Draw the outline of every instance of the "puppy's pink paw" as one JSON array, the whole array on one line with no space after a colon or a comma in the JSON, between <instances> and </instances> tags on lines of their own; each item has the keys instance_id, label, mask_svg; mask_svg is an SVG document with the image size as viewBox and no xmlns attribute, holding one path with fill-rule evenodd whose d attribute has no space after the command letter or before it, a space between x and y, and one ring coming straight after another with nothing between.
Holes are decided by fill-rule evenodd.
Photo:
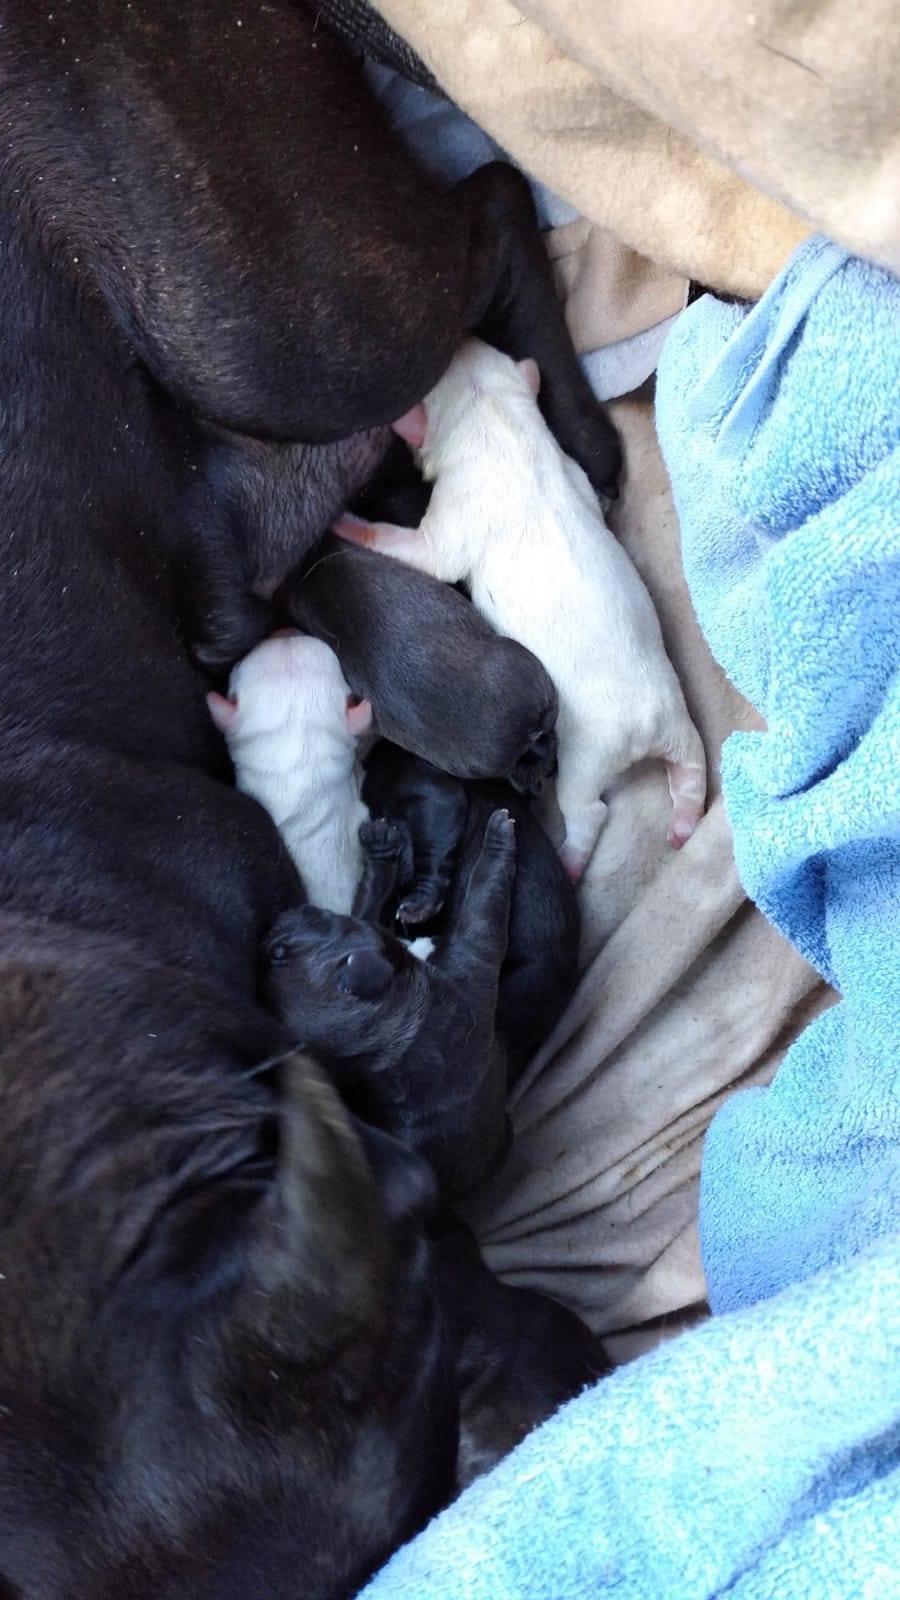
<instances>
[{"instance_id":1,"label":"puppy's pink paw","mask_svg":"<svg viewBox=\"0 0 900 1600\"><path fill-rule=\"evenodd\" d=\"M362 547L370 547L375 543L376 533L374 528L360 519L345 514L342 518L332 524L332 530L335 535L347 541Z\"/></svg>"},{"instance_id":2,"label":"puppy's pink paw","mask_svg":"<svg viewBox=\"0 0 900 1600\"><path fill-rule=\"evenodd\" d=\"M670 845L676 849L681 849L695 831L703 815L706 787L705 770L700 766L667 762L668 781L673 803L667 838Z\"/></svg>"},{"instance_id":3,"label":"puppy's pink paw","mask_svg":"<svg viewBox=\"0 0 900 1600\"><path fill-rule=\"evenodd\" d=\"M667 841L674 849L681 849L693 834L696 828L699 819L696 813L680 813L676 811L672 816L668 830Z\"/></svg>"},{"instance_id":4,"label":"puppy's pink paw","mask_svg":"<svg viewBox=\"0 0 900 1600\"><path fill-rule=\"evenodd\" d=\"M571 845L563 844L560 850L560 859L568 877L573 884L577 884L583 875L589 856L585 852L574 849Z\"/></svg>"}]
</instances>

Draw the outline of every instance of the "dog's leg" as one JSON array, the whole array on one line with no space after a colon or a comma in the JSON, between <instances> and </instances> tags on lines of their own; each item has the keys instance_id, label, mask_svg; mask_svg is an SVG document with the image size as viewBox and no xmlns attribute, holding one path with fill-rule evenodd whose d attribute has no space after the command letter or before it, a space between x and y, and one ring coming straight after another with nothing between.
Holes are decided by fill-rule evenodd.
<instances>
[{"instance_id":1,"label":"dog's leg","mask_svg":"<svg viewBox=\"0 0 900 1600\"><path fill-rule=\"evenodd\" d=\"M413 529L385 523L367 523L348 515L333 525L332 532L349 542L391 557L420 572L448 583L456 583L466 577L467 573L452 545L442 540L433 511L429 509L418 527Z\"/></svg>"},{"instance_id":2,"label":"dog's leg","mask_svg":"<svg viewBox=\"0 0 900 1600\"><path fill-rule=\"evenodd\" d=\"M359 837L363 852L363 868L353 901L352 915L359 920L376 925L380 923L385 905L396 889L398 878L408 878L411 869L412 849L408 833L403 823L382 818L366 820L360 827Z\"/></svg>"},{"instance_id":3,"label":"dog's leg","mask_svg":"<svg viewBox=\"0 0 900 1600\"><path fill-rule=\"evenodd\" d=\"M618 767L598 743L591 743L590 736L584 733L576 739L570 733L560 741L556 793L557 803L565 824L565 839L559 855L572 882L579 880L590 858L606 817L607 807L600 796L616 774Z\"/></svg>"},{"instance_id":4,"label":"dog's leg","mask_svg":"<svg viewBox=\"0 0 900 1600\"><path fill-rule=\"evenodd\" d=\"M534 357L541 374L540 404L547 421L565 451L582 466L598 494L615 495L622 456L617 433L600 406L579 364L555 288L551 266L541 239L531 191L522 173L505 162L493 162L480 168L456 187L460 199L469 209L472 222L476 271L481 274L482 303L472 305L472 329L514 358Z\"/></svg>"},{"instance_id":5,"label":"dog's leg","mask_svg":"<svg viewBox=\"0 0 900 1600\"><path fill-rule=\"evenodd\" d=\"M506 952L510 901L515 873L515 823L505 810L496 810L489 818L480 855L473 869L456 922L443 941L436 961L444 969L480 990L491 986L495 995L500 968Z\"/></svg>"},{"instance_id":6,"label":"dog's leg","mask_svg":"<svg viewBox=\"0 0 900 1600\"><path fill-rule=\"evenodd\" d=\"M438 915L443 906L453 878L459 844L468 813L468 801L461 783L457 788L455 811L450 827L438 833L429 828L427 820L418 815L426 807L415 807L408 821L413 851L413 887L398 906L398 920L408 925L426 923Z\"/></svg>"},{"instance_id":7,"label":"dog's leg","mask_svg":"<svg viewBox=\"0 0 900 1600\"><path fill-rule=\"evenodd\" d=\"M494 1031L500 969L507 949L509 910L515 871L515 824L505 810L497 810L489 818L480 855L475 863L457 919L431 960L454 983L465 1004L470 1021L468 1040L479 1041L477 1049L466 1051L472 1075L447 1138L448 1147L458 1153L458 1193L467 1193L499 1167L509 1147L512 1132L506 1115L507 1067L505 1052Z\"/></svg>"}]
</instances>

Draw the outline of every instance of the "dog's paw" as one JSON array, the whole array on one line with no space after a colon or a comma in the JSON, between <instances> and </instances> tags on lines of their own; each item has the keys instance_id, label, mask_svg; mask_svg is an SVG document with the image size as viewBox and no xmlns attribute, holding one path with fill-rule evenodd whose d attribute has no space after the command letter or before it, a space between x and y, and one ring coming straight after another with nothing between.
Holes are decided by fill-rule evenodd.
<instances>
[{"instance_id":1,"label":"dog's paw","mask_svg":"<svg viewBox=\"0 0 900 1600\"><path fill-rule=\"evenodd\" d=\"M400 858L403 854L407 839L407 831L402 823L383 818L368 819L361 824L359 831L359 841L366 855L380 860Z\"/></svg>"},{"instance_id":2,"label":"dog's paw","mask_svg":"<svg viewBox=\"0 0 900 1600\"><path fill-rule=\"evenodd\" d=\"M508 781L517 792L527 796L537 795L543 787L545 781L557 767L557 736L554 728L547 730L536 733L508 776Z\"/></svg>"},{"instance_id":3,"label":"dog's paw","mask_svg":"<svg viewBox=\"0 0 900 1600\"><path fill-rule=\"evenodd\" d=\"M515 848L515 822L506 809L498 809L491 814L486 826L483 847L501 854L511 854Z\"/></svg>"},{"instance_id":4,"label":"dog's paw","mask_svg":"<svg viewBox=\"0 0 900 1600\"><path fill-rule=\"evenodd\" d=\"M617 430L597 402L585 402L566 417L568 440L566 447L585 471L597 495L610 499L617 499L622 465L622 451Z\"/></svg>"},{"instance_id":5,"label":"dog's paw","mask_svg":"<svg viewBox=\"0 0 900 1600\"><path fill-rule=\"evenodd\" d=\"M397 910L397 919L405 925L419 925L427 923L437 917L444 905L445 893L435 885L427 883L418 887L402 901Z\"/></svg>"}]
</instances>

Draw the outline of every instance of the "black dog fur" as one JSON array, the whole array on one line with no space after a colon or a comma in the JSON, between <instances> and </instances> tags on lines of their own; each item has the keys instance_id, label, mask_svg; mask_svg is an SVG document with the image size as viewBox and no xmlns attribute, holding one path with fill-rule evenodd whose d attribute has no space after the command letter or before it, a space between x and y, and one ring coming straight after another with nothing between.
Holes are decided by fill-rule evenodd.
<instances>
[{"instance_id":1,"label":"black dog fur","mask_svg":"<svg viewBox=\"0 0 900 1600\"><path fill-rule=\"evenodd\" d=\"M557 1408L607 1372L610 1365L599 1341L576 1315L547 1296L504 1284L484 1264L473 1232L444 1209L429 1229L434 1253L439 1300L454 1350L460 1397L460 1440L456 1483L460 1490L493 1466Z\"/></svg>"},{"instance_id":2,"label":"black dog fur","mask_svg":"<svg viewBox=\"0 0 900 1600\"><path fill-rule=\"evenodd\" d=\"M502 167L447 196L417 169L372 103L351 60L306 11L280 0L251 9L228 0L44 7L8 0L0 39L7 131L0 171L0 458L2 462L0 891L3 1030L0 1036L0 1291L0 1570L8 1588L33 1600L295 1600L299 1571L308 1600L348 1596L447 1496L455 1453L454 1396L433 1304L421 1206L397 1201L428 1188L410 1154L350 1122L311 1064L286 1061L290 1039L256 1003L257 950L264 928L300 898L299 882L268 816L233 787L189 645L239 617L240 650L270 624L269 596L377 463L390 438L386 424L423 396L471 328L541 362L550 419L568 447L602 479L615 461L616 444L576 370L516 178Z\"/></svg>"},{"instance_id":3,"label":"black dog fur","mask_svg":"<svg viewBox=\"0 0 900 1600\"><path fill-rule=\"evenodd\" d=\"M395 908L399 920L418 932L440 935L444 922L454 923L479 851L487 817L500 806L506 807L516 824L516 873L511 902L507 951L500 973L497 1028L507 1045L509 1082L513 1082L526 1061L554 1028L577 983L580 922L576 893L548 836L533 815L530 806L507 785L496 783L463 783L386 741L379 741L367 758L362 794L371 814L404 824L409 834L411 859Z\"/></svg>"},{"instance_id":4,"label":"black dog fur","mask_svg":"<svg viewBox=\"0 0 900 1600\"><path fill-rule=\"evenodd\" d=\"M402 941L377 926L386 900L395 887L403 844L401 830L377 820L362 826L366 862L352 918L308 906L279 916L265 945L264 989L292 1036L326 1063L346 1102L363 1118L396 1137L428 1161L449 1198L470 1194L500 1163L507 1147L505 1058L494 1034L498 976L505 949L515 859L514 826L503 810L490 816L464 898L433 956L426 963L411 954Z\"/></svg>"}]
</instances>

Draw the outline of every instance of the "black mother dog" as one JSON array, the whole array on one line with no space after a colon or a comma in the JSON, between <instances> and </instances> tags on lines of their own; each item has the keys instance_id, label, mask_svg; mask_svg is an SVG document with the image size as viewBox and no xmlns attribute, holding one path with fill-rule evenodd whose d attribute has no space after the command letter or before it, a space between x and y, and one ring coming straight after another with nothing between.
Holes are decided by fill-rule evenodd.
<instances>
[{"instance_id":1,"label":"black mother dog","mask_svg":"<svg viewBox=\"0 0 900 1600\"><path fill-rule=\"evenodd\" d=\"M286 575L383 451L389 420L421 398L470 326L540 359L559 435L601 478L609 467L609 433L581 384L521 215L521 188L495 172L446 198L390 138L347 57L305 13L281 0L253 9L221 0L45 7L9 0L0 37L6 131L0 173L0 507L3 707L0 728L0 1196L0 1573L7 1588L35 1600L295 1599L299 1579L309 1600L348 1595L447 1495L457 1443L422 1231L422 1186L403 1151L355 1131L311 1064L289 1058L289 1039L256 1002L256 955L260 934L300 891L270 819L233 788L186 642L212 593L228 605L236 548L258 603Z\"/></svg>"}]
</instances>

